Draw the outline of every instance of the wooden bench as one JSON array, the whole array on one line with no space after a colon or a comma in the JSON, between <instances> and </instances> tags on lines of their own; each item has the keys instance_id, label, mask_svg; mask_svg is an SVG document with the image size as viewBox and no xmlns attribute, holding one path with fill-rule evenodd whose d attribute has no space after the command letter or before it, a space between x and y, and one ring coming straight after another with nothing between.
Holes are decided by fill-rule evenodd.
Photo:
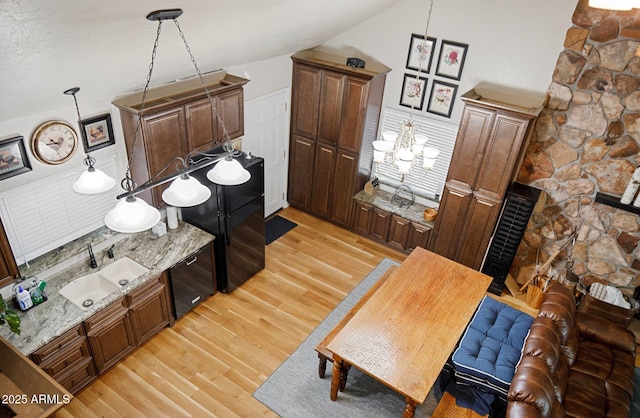
<instances>
[{"instance_id":1,"label":"wooden bench","mask_svg":"<svg viewBox=\"0 0 640 418\"><path fill-rule=\"evenodd\" d=\"M318 353L319 361L319 377L324 378L326 370L326 366L327 360L333 362L332 354L326 347L334 337L348 322L368 300L386 281L397 268L397 266L392 266L387 270L385 271L380 279L375 283L336 325L318 344L315 349Z\"/></svg>"}]
</instances>

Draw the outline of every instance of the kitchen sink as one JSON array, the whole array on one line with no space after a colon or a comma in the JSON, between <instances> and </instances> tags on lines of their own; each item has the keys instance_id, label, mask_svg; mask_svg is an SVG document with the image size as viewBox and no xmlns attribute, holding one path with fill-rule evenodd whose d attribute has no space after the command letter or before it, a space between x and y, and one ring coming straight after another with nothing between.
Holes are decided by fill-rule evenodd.
<instances>
[{"instance_id":1,"label":"kitchen sink","mask_svg":"<svg viewBox=\"0 0 640 418\"><path fill-rule=\"evenodd\" d=\"M66 298L81 308L87 308L91 306L126 285L131 281L150 271L142 265L127 257L123 257L94 273L86 275L74 280L62 288L59 293Z\"/></svg>"},{"instance_id":2,"label":"kitchen sink","mask_svg":"<svg viewBox=\"0 0 640 418\"><path fill-rule=\"evenodd\" d=\"M87 308L119 289L119 286L97 273L86 275L74 280L61 289L59 293L66 298L77 305L82 308Z\"/></svg>"}]
</instances>

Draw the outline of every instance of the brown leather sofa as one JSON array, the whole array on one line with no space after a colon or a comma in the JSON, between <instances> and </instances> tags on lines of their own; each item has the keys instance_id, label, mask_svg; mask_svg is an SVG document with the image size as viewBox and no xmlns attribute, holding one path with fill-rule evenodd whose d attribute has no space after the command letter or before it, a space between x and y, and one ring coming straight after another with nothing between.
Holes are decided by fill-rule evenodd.
<instances>
[{"instance_id":1,"label":"brown leather sofa","mask_svg":"<svg viewBox=\"0 0 640 418\"><path fill-rule=\"evenodd\" d=\"M634 384L635 338L633 333L620 325L602 318L576 311L575 299L571 290L556 282L552 282L529 332L508 393L507 417L629 417Z\"/></svg>"}]
</instances>

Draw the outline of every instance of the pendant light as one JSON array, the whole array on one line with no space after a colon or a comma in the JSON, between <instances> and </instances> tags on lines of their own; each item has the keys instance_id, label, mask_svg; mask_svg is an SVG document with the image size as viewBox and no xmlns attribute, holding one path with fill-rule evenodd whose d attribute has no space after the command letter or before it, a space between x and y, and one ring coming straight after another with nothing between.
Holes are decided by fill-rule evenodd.
<instances>
[{"instance_id":1,"label":"pendant light","mask_svg":"<svg viewBox=\"0 0 640 418\"><path fill-rule=\"evenodd\" d=\"M238 185L250 180L250 174L235 158L242 153L234 150L226 128L188 45L177 19L183 13L181 9L168 9L151 12L146 17L148 21L158 21L157 33L145 86L143 92L138 121L131 149L125 177L120 184L126 192L116 197L121 201L105 216L105 223L111 230L130 233L143 231L152 227L160 220L159 212L134 195L171 181L171 185L162 193L162 200L173 207L187 207L201 204L210 198L212 191L188 174L194 171L213 164L218 164L206 174L212 182L223 185ZM209 155L205 153L194 153L207 157L200 162L192 165L190 158L177 157L171 161L150 180L138 187L132 179L130 168L139 134L144 135L145 133L141 126L144 112L146 99L153 70L163 20L173 20L181 37L211 106L213 115L222 128L225 141L224 152L220 155ZM172 164L177 159L181 164L181 168L174 174L158 179L156 178Z\"/></svg>"},{"instance_id":2,"label":"pendant light","mask_svg":"<svg viewBox=\"0 0 640 418\"><path fill-rule=\"evenodd\" d=\"M86 148L87 140L85 131L82 126L80 113L78 103L76 97L76 93L81 89L78 87L73 87L63 92L64 94L73 96L78 119L79 127L85 148L86 156L83 163L87 168L73 184L71 189L80 194L97 194L105 192L113 188L116 183L115 179L110 177L100 170L95 167L96 160L89 153Z\"/></svg>"},{"instance_id":3,"label":"pendant light","mask_svg":"<svg viewBox=\"0 0 640 418\"><path fill-rule=\"evenodd\" d=\"M628 11L632 9L632 7L639 7L637 3L632 0L589 0L589 7L603 9L623 11Z\"/></svg>"}]
</instances>

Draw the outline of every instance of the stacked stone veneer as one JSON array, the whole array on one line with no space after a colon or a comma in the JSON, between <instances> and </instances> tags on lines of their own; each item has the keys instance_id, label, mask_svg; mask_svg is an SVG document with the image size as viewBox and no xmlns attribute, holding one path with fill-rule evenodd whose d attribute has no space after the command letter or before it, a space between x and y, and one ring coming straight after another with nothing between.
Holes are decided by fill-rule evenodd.
<instances>
[{"instance_id":1,"label":"stacked stone veneer","mask_svg":"<svg viewBox=\"0 0 640 418\"><path fill-rule=\"evenodd\" d=\"M532 275L537 261L540 266L576 231L575 245L568 245L555 260L552 266L563 273L567 259L572 261L572 269L587 285L594 280L630 288L625 292L632 295L634 287L640 286L640 218L632 213L594 202L597 192L621 197L634 171L640 164L640 50L640 31L633 28L639 25L640 11L616 12L589 8L586 0L579 0L573 16L573 26L568 30L563 51L558 59L545 104L518 175L518 182L531 185L544 191L531 219L511 271L518 282L523 283Z\"/></svg>"}]
</instances>

